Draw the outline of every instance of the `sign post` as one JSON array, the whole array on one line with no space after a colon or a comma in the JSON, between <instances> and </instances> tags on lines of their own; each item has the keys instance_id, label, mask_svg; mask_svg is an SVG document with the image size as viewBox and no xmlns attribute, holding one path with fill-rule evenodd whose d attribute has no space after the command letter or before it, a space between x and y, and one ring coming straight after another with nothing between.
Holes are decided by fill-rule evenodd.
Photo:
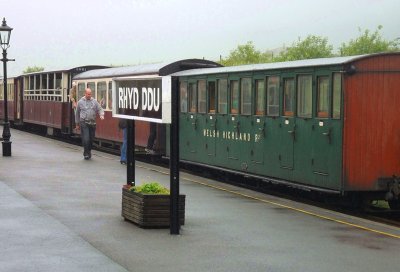
<instances>
[{"instance_id":1,"label":"sign post","mask_svg":"<svg viewBox=\"0 0 400 272\"><path fill-rule=\"evenodd\" d=\"M170 234L179 234L180 227L179 220L179 92L178 80L169 76L137 76L139 77L119 78L113 79L113 117L122 118L132 120L132 122L128 122L128 131L127 184L134 183L135 176L134 157L134 140L135 131L134 126L134 120L138 120L158 123L171 124L170 127Z\"/></svg>"},{"instance_id":2,"label":"sign post","mask_svg":"<svg viewBox=\"0 0 400 272\"><path fill-rule=\"evenodd\" d=\"M170 234L179 234L180 225L179 222L179 103L179 96L178 92L179 88L177 78L173 78L171 81L172 90L171 95L171 115L172 119L170 127L170 193Z\"/></svg>"}]
</instances>

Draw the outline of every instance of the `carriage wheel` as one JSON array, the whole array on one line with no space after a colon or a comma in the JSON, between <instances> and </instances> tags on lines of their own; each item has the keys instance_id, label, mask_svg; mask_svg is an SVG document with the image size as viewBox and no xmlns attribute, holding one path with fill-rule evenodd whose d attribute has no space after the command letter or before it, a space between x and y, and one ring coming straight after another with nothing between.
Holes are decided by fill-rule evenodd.
<instances>
[{"instance_id":1,"label":"carriage wheel","mask_svg":"<svg viewBox=\"0 0 400 272\"><path fill-rule=\"evenodd\" d=\"M394 200L390 200L388 201L389 207L393 210L400 210L400 199L392 199Z\"/></svg>"}]
</instances>

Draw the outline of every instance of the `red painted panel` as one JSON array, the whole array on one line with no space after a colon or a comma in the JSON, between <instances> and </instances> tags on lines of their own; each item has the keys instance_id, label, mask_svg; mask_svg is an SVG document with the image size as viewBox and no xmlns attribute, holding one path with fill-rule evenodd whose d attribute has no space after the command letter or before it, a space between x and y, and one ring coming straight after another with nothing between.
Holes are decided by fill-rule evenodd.
<instances>
[{"instance_id":1,"label":"red painted panel","mask_svg":"<svg viewBox=\"0 0 400 272\"><path fill-rule=\"evenodd\" d=\"M123 135L121 131L118 126L119 118L112 118L112 113L109 111L105 111L105 118L102 122L97 116L96 138L100 139L104 139L112 141L122 142ZM149 123L141 121L135 121L135 145L137 146L146 147L149 134Z\"/></svg>"},{"instance_id":2,"label":"red painted panel","mask_svg":"<svg viewBox=\"0 0 400 272\"><path fill-rule=\"evenodd\" d=\"M9 120L14 120L14 109L15 109L14 105L14 101L8 101L8 116Z\"/></svg>"},{"instance_id":3,"label":"red painted panel","mask_svg":"<svg viewBox=\"0 0 400 272\"><path fill-rule=\"evenodd\" d=\"M53 118L52 122L52 126L56 128L60 128L61 130L61 127L63 120L62 121L63 115L63 103L61 102L53 102L52 105L52 114Z\"/></svg>"},{"instance_id":4,"label":"red painted panel","mask_svg":"<svg viewBox=\"0 0 400 272\"><path fill-rule=\"evenodd\" d=\"M40 123L41 119L41 114L40 110L41 108L40 101L33 101L33 122L38 123Z\"/></svg>"},{"instance_id":5,"label":"red painted panel","mask_svg":"<svg viewBox=\"0 0 400 272\"><path fill-rule=\"evenodd\" d=\"M49 106L50 104L46 101L39 101L38 103L40 111L40 118L39 120L42 125L46 125L48 124Z\"/></svg>"},{"instance_id":6,"label":"red painted panel","mask_svg":"<svg viewBox=\"0 0 400 272\"><path fill-rule=\"evenodd\" d=\"M380 177L390 177L394 174L400 176L400 117L399 113L400 95L400 55L375 56L354 63L358 72L351 76L345 74L344 93L344 109L345 113L343 157L345 190L378 190L377 181ZM397 70L397 72L383 72L389 70Z\"/></svg>"}]
</instances>

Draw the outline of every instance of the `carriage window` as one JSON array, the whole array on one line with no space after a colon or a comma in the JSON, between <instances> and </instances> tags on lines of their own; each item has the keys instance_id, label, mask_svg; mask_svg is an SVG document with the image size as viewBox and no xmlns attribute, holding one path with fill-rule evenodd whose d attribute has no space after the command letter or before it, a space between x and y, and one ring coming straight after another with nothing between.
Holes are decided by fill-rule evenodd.
<instances>
[{"instance_id":1,"label":"carriage window","mask_svg":"<svg viewBox=\"0 0 400 272\"><path fill-rule=\"evenodd\" d=\"M251 78L243 78L241 81L241 113L244 115L251 115L252 106L251 99Z\"/></svg>"},{"instance_id":2,"label":"carriage window","mask_svg":"<svg viewBox=\"0 0 400 272\"><path fill-rule=\"evenodd\" d=\"M206 81L204 80L199 80L198 83L198 112L201 113L206 113Z\"/></svg>"},{"instance_id":3,"label":"carriage window","mask_svg":"<svg viewBox=\"0 0 400 272\"><path fill-rule=\"evenodd\" d=\"M40 79L40 75L36 75L35 78L35 89L38 90L40 89L40 82L41 84Z\"/></svg>"},{"instance_id":4,"label":"carriage window","mask_svg":"<svg viewBox=\"0 0 400 272\"><path fill-rule=\"evenodd\" d=\"M279 77L277 76L272 76L267 78L267 98L268 96L267 103L267 115L270 116L279 116Z\"/></svg>"},{"instance_id":5,"label":"carriage window","mask_svg":"<svg viewBox=\"0 0 400 272\"><path fill-rule=\"evenodd\" d=\"M310 75L303 75L298 77L298 81L297 92L298 97L297 114L300 117L312 117L312 76Z\"/></svg>"},{"instance_id":6,"label":"carriage window","mask_svg":"<svg viewBox=\"0 0 400 272\"><path fill-rule=\"evenodd\" d=\"M47 74L43 74L42 77L42 86L41 84L42 88L43 89L48 89L47 82Z\"/></svg>"},{"instance_id":7,"label":"carriage window","mask_svg":"<svg viewBox=\"0 0 400 272\"><path fill-rule=\"evenodd\" d=\"M108 109L111 110L112 110L113 106L112 105L112 81L109 81L108 84Z\"/></svg>"},{"instance_id":8,"label":"carriage window","mask_svg":"<svg viewBox=\"0 0 400 272\"><path fill-rule=\"evenodd\" d=\"M197 102L196 104L197 98L197 94L196 83L189 83L188 87L189 99L189 112L195 113L197 110Z\"/></svg>"},{"instance_id":9,"label":"carriage window","mask_svg":"<svg viewBox=\"0 0 400 272\"><path fill-rule=\"evenodd\" d=\"M60 73L56 73L56 84L55 88L61 88L62 84L62 74Z\"/></svg>"},{"instance_id":10,"label":"carriage window","mask_svg":"<svg viewBox=\"0 0 400 272\"><path fill-rule=\"evenodd\" d=\"M54 74L49 74L49 84L48 88L51 89L55 89L54 84Z\"/></svg>"},{"instance_id":11,"label":"carriage window","mask_svg":"<svg viewBox=\"0 0 400 272\"><path fill-rule=\"evenodd\" d=\"M187 82L180 82L180 106L181 112L186 112L188 111L188 107L187 86Z\"/></svg>"},{"instance_id":12,"label":"carriage window","mask_svg":"<svg viewBox=\"0 0 400 272\"><path fill-rule=\"evenodd\" d=\"M95 100L96 99L96 95L95 82L91 82L87 83L87 88L90 88L92 92L92 96Z\"/></svg>"},{"instance_id":13,"label":"carriage window","mask_svg":"<svg viewBox=\"0 0 400 272\"><path fill-rule=\"evenodd\" d=\"M78 84L77 97L77 101L78 101L84 96L85 92L85 85L84 83L80 83Z\"/></svg>"},{"instance_id":14,"label":"carriage window","mask_svg":"<svg viewBox=\"0 0 400 272\"><path fill-rule=\"evenodd\" d=\"M341 74L339 73L334 73L333 76L333 116L331 116L335 119L340 119L341 111L341 105L342 81Z\"/></svg>"},{"instance_id":15,"label":"carriage window","mask_svg":"<svg viewBox=\"0 0 400 272\"><path fill-rule=\"evenodd\" d=\"M34 90L34 76L30 76L29 79L29 88L30 90Z\"/></svg>"},{"instance_id":16,"label":"carriage window","mask_svg":"<svg viewBox=\"0 0 400 272\"><path fill-rule=\"evenodd\" d=\"M231 114L238 114L239 112L239 85L238 81L231 81L230 84L230 99L231 111L230 109Z\"/></svg>"},{"instance_id":17,"label":"carriage window","mask_svg":"<svg viewBox=\"0 0 400 272\"><path fill-rule=\"evenodd\" d=\"M317 117L328 117L329 103L329 89L328 91L329 78L326 76L320 76L322 77L318 77L317 102Z\"/></svg>"},{"instance_id":18,"label":"carriage window","mask_svg":"<svg viewBox=\"0 0 400 272\"><path fill-rule=\"evenodd\" d=\"M211 113L215 113L216 111L216 93L215 82L211 81L213 82L208 82L208 112Z\"/></svg>"},{"instance_id":19,"label":"carriage window","mask_svg":"<svg viewBox=\"0 0 400 272\"><path fill-rule=\"evenodd\" d=\"M226 79L221 79L219 80L218 81L218 113L225 114L227 114L228 110L227 103L227 90L228 86L227 81Z\"/></svg>"},{"instance_id":20,"label":"carriage window","mask_svg":"<svg viewBox=\"0 0 400 272\"><path fill-rule=\"evenodd\" d=\"M106 82L100 82L98 83L97 84L97 100L100 105L103 109L106 109L106 96L107 86Z\"/></svg>"},{"instance_id":21,"label":"carriage window","mask_svg":"<svg viewBox=\"0 0 400 272\"><path fill-rule=\"evenodd\" d=\"M284 116L293 116L294 114L294 93L295 95L294 88L294 79L284 79Z\"/></svg>"},{"instance_id":22,"label":"carriage window","mask_svg":"<svg viewBox=\"0 0 400 272\"><path fill-rule=\"evenodd\" d=\"M256 115L264 115L265 111L265 87L264 80L257 80L255 81L256 89Z\"/></svg>"}]
</instances>

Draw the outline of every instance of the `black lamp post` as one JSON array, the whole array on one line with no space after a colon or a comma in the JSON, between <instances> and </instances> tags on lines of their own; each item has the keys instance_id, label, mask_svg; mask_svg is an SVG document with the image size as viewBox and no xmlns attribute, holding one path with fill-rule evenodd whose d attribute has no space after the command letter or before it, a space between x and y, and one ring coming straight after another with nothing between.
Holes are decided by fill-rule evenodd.
<instances>
[{"instance_id":1,"label":"black lamp post","mask_svg":"<svg viewBox=\"0 0 400 272\"><path fill-rule=\"evenodd\" d=\"M4 17L2 24L0 28L0 44L3 51L3 57L2 59L3 63L3 67L4 75L3 73L4 87L4 116L3 135L2 133L3 140L2 144L3 152L3 156L11 156L11 146L10 137L11 137L9 120L8 119L8 99L7 94L8 96L7 89L7 63L10 59L7 59L7 50L9 47L10 36L13 29L8 26Z\"/></svg>"},{"instance_id":2,"label":"black lamp post","mask_svg":"<svg viewBox=\"0 0 400 272\"><path fill-rule=\"evenodd\" d=\"M0 44L3 49L3 58L2 58L4 74L3 76L4 84L4 114L3 137L3 157L11 157L11 144L10 140L11 136L10 129L10 123L8 120L8 107L7 94L8 96L7 89L7 61L10 61L7 58L7 48L9 47L11 32L12 28L8 26L6 22L6 18L3 18L3 22L0 27Z\"/></svg>"}]
</instances>

